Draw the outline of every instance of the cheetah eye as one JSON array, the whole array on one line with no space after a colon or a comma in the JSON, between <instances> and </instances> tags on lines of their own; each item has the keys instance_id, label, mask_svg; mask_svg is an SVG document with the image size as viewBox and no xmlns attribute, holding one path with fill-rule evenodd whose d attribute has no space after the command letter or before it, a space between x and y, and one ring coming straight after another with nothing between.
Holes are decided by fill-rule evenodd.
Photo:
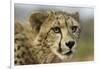
<instances>
[{"instance_id":1,"label":"cheetah eye","mask_svg":"<svg viewBox=\"0 0 100 69\"><path fill-rule=\"evenodd\" d=\"M75 33L76 32L78 27L76 26L72 26L71 29L72 29L72 33Z\"/></svg>"},{"instance_id":2,"label":"cheetah eye","mask_svg":"<svg viewBox=\"0 0 100 69\"><path fill-rule=\"evenodd\" d=\"M59 27L55 27L51 29L56 33L60 33L60 28Z\"/></svg>"}]
</instances>

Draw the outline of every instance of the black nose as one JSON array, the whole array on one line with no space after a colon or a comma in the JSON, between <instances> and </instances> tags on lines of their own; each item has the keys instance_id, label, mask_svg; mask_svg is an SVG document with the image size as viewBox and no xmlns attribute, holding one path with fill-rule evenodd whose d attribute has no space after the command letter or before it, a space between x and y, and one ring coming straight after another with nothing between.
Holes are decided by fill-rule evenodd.
<instances>
[{"instance_id":1,"label":"black nose","mask_svg":"<svg viewBox=\"0 0 100 69\"><path fill-rule=\"evenodd\" d=\"M74 46L75 42L74 41L70 41L66 43L65 43L67 47L71 48L70 49Z\"/></svg>"}]
</instances>

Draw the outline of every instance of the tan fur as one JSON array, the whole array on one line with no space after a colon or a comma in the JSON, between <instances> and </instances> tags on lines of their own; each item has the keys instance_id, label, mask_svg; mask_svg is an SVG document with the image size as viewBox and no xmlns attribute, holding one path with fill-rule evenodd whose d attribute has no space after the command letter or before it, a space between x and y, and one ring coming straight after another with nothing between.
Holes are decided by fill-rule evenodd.
<instances>
[{"instance_id":1,"label":"tan fur","mask_svg":"<svg viewBox=\"0 0 100 69\"><path fill-rule=\"evenodd\" d=\"M73 25L72 24L72 21L75 22L75 25L79 26L79 21L78 23L79 19L78 20L77 16L69 14L64 12L58 11L54 12L50 11L48 12L38 12L31 14L30 18L29 19L30 24L29 26L28 24L26 29L25 25L21 25L20 23L15 23L15 49L14 47L15 51L15 63L16 65L31 64L48 63L60 62L64 62L69 60L72 56L73 55L67 56L69 55L64 55L65 51L66 53L68 49L69 48L64 45L63 46L64 42L69 42L67 41L74 40L76 42L78 40L79 34L79 30L77 33L71 34L71 33L69 34L68 30L69 26ZM56 27L57 26L61 29L62 35L63 36L62 39L61 44L62 52L59 52L57 51L61 37L61 33L56 33L51 29L54 27ZM66 27L67 25L66 25L68 22L68 28ZM75 40L72 38L73 36L75 39ZM24 51L24 56L23 54ZM60 26L59 24L60 22ZM80 30L80 27L79 28ZM75 45L76 47L76 44Z\"/></svg>"}]
</instances>

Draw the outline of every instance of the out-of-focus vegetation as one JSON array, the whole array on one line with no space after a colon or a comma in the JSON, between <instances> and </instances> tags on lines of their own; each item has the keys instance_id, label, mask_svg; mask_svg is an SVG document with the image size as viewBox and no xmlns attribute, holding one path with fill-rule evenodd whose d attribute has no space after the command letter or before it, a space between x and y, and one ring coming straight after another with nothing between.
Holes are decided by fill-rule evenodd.
<instances>
[{"instance_id":1,"label":"out-of-focus vegetation","mask_svg":"<svg viewBox=\"0 0 100 69\"><path fill-rule=\"evenodd\" d=\"M94 20L92 19L88 19L85 21L80 21L81 23L81 29L82 27L81 32L79 43L78 45L76 54L74 56L72 61L90 61L94 60Z\"/></svg>"}]
</instances>

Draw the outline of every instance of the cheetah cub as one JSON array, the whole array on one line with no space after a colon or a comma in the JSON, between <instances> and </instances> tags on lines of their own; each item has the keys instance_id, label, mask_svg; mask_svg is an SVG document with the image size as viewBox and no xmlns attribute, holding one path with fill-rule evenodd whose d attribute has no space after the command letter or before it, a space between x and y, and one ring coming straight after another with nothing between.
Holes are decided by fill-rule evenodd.
<instances>
[{"instance_id":1,"label":"cheetah cub","mask_svg":"<svg viewBox=\"0 0 100 69\"><path fill-rule=\"evenodd\" d=\"M46 12L38 11L40 12L35 12L30 15L29 20L29 24L26 25L26 26L22 23L15 23L15 36L14 41L15 39L14 48L14 61L15 65L19 65L34 64L52 63L61 62L65 62L70 60L75 51L75 49L77 46L78 41L79 39L80 31L79 14L78 12L70 14L62 11L44 11Z\"/></svg>"}]
</instances>

